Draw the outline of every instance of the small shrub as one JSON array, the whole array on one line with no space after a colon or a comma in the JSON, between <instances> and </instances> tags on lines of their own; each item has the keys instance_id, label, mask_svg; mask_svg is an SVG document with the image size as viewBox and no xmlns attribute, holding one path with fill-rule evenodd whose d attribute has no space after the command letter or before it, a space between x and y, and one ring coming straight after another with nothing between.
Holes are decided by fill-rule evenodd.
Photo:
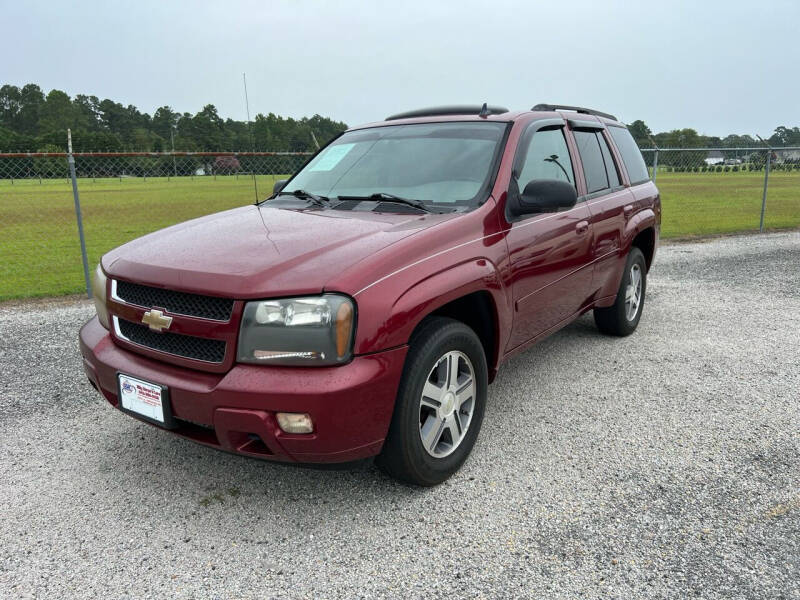
<instances>
[{"instance_id":1,"label":"small shrub","mask_svg":"<svg viewBox=\"0 0 800 600\"><path fill-rule=\"evenodd\" d=\"M738 165L734 165L732 169L733 172L737 172L739 171L739 167Z\"/></svg>"},{"instance_id":2,"label":"small shrub","mask_svg":"<svg viewBox=\"0 0 800 600\"><path fill-rule=\"evenodd\" d=\"M727 165L725 165L724 168L724 172L728 172L730 171L730 167Z\"/></svg>"}]
</instances>

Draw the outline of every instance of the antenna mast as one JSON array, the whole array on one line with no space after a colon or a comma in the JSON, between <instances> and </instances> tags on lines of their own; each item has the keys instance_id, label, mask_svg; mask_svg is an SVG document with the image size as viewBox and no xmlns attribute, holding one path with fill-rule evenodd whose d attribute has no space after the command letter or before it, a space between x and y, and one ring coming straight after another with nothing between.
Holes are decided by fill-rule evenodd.
<instances>
[{"instance_id":1,"label":"antenna mast","mask_svg":"<svg viewBox=\"0 0 800 600\"><path fill-rule=\"evenodd\" d=\"M246 73L243 72L243 83L246 106L247 125L251 144L251 152L255 152L254 141L250 119L249 102L246 81ZM252 171L256 205L259 201L259 197L255 170Z\"/></svg>"}]
</instances>

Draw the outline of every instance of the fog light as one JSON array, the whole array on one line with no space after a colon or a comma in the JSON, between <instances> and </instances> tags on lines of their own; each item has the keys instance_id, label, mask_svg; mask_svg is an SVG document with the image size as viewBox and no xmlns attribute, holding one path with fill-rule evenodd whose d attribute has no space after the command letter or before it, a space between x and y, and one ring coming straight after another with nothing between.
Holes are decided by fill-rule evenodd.
<instances>
[{"instance_id":1,"label":"fog light","mask_svg":"<svg viewBox=\"0 0 800 600\"><path fill-rule=\"evenodd\" d=\"M278 424L285 433L300 434L312 433L313 429L313 424L310 415L306 413L292 413L278 412L277 416Z\"/></svg>"}]
</instances>

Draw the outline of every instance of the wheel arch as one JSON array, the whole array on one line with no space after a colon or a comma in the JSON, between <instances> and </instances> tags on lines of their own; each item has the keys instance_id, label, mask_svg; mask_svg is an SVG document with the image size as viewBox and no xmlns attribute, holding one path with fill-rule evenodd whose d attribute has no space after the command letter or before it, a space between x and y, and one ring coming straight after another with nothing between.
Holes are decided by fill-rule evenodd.
<instances>
[{"instance_id":1,"label":"wheel arch","mask_svg":"<svg viewBox=\"0 0 800 600\"><path fill-rule=\"evenodd\" d=\"M452 318L466 324L478 335L485 352L491 381L496 373L503 343L503 334L509 327L507 310L503 310L505 299L505 292L495 266L488 259L480 258L449 266L415 282L398 296L394 302L388 305L377 298L369 298L369 305L373 310L380 305L385 308L384 318L371 319L359 333L362 342L357 345L357 353L372 352L391 347L408 344L425 319L432 316L442 316Z\"/></svg>"},{"instance_id":2,"label":"wheel arch","mask_svg":"<svg viewBox=\"0 0 800 600\"><path fill-rule=\"evenodd\" d=\"M638 231L631 242L631 247L636 247L640 249L645 258L647 270L649 272L654 257L656 242L655 226L648 226Z\"/></svg>"},{"instance_id":3,"label":"wheel arch","mask_svg":"<svg viewBox=\"0 0 800 600\"><path fill-rule=\"evenodd\" d=\"M480 290L465 295L455 299L439 307L424 317L417 325L411 335L412 340L415 334L429 317L447 317L462 322L475 332L482 344L489 369L489 382L493 381L497 368L497 363L499 355L497 309L489 292L485 290Z\"/></svg>"}]
</instances>

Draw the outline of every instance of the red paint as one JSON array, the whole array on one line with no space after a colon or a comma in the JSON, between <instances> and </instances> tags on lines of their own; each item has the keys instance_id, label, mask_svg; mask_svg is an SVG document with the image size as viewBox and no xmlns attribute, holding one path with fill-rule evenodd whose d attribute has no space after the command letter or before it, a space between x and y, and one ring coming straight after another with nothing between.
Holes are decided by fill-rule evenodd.
<instances>
[{"instance_id":1,"label":"red paint","mask_svg":"<svg viewBox=\"0 0 800 600\"><path fill-rule=\"evenodd\" d=\"M492 376L506 358L564 326L591 308L613 304L628 250L638 233L650 229L657 245L660 226L660 202L656 186L650 182L631 187L613 140L606 135L618 164L624 189L582 200L570 211L532 216L512 223L506 218L505 205L511 168L521 133L531 121L556 116L551 112L523 112L489 116L490 120L512 122L491 194L483 205L467 213L411 215L327 210L323 211L247 206L183 223L135 240L103 256L102 265L109 277L182 291L235 298L231 323L216 323L174 314L170 331L229 341L223 364L211 365L138 348L116 338L92 319L80 332L86 373L110 403L116 405L116 371L168 386L174 414L183 423L177 433L222 449L277 460L338 463L379 453L389 422L411 332L427 314L469 293L486 292L492 300L496 350L490 364ZM236 364L234 355L240 317L245 300L325 292L344 292L355 299L358 314L353 359L348 365L323 368L274 367ZM274 412L308 412L314 420L314 434L289 436L278 429ZM581 197L586 190L574 141L567 126L566 135ZM109 300L110 312L138 322L145 311ZM371 125L479 119L473 116L411 119ZM582 114L580 120L605 121Z\"/></svg>"}]
</instances>

